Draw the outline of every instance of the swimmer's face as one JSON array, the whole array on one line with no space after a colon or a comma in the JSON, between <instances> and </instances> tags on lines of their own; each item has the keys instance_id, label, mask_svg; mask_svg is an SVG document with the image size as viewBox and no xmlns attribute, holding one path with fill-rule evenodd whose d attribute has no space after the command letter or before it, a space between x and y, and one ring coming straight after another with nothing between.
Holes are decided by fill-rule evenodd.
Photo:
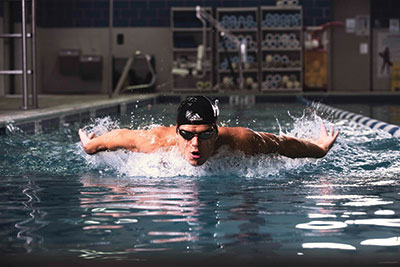
<instances>
[{"instance_id":1,"label":"swimmer's face","mask_svg":"<svg viewBox=\"0 0 400 267\"><path fill-rule=\"evenodd\" d=\"M194 125L187 124L183 125L180 125L177 130L178 146L180 152L188 161L191 165L195 166L199 166L205 163L210 156L214 153L215 145L217 138L217 132L215 128L211 125Z\"/></svg>"}]
</instances>

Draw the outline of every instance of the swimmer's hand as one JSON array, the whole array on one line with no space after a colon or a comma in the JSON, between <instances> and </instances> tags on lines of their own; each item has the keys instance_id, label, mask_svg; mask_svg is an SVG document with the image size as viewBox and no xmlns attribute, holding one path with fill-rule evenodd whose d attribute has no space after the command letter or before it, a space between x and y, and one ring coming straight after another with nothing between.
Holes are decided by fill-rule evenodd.
<instances>
[{"instance_id":1,"label":"swimmer's hand","mask_svg":"<svg viewBox=\"0 0 400 267\"><path fill-rule=\"evenodd\" d=\"M335 142L339 134L339 131L335 131L333 127L330 128L330 132L327 131L326 127L323 122L321 125L321 129L319 138L315 141L315 144L319 146L324 152L325 150L325 154L329 151Z\"/></svg>"},{"instance_id":2,"label":"swimmer's hand","mask_svg":"<svg viewBox=\"0 0 400 267\"><path fill-rule=\"evenodd\" d=\"M91 154L95 153L96 151L92 149L91 142L92 144L93 139L96 137L94 133L93 132L89 134L81 129L80 128L78 132L79 134L82 146L86 153Z\"/></svg>"}]
</instances>

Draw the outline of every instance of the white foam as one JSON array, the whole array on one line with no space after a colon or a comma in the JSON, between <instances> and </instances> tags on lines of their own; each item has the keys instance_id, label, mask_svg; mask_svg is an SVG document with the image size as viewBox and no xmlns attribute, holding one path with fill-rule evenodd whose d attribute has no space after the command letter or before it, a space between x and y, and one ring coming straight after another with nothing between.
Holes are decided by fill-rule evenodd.
<instances>
[{"instance_id":1,"label":"white foam","mask_svg":"<svg viewBox=\"0 0 400 267\"><path fill-rule=\"evenodd\" d=\"M196 167L189 164L176 150L160 151L149 154L124 151L106 152L101 152L95 155L85 155L86 160L95 167L106 170L113 170L122 176L149 177L165 177L192 176L196 177L209 176L227 177L231 176L238 177L265 177L277 175L280 171L284 171L288 169L295 169L305 164L309 161L305 159L288 159L280 156L270 155L259 155L252 157L246 156L239 152L234 152L226 148L222 148L204 164Z\"/></svg>"}]
</instances>

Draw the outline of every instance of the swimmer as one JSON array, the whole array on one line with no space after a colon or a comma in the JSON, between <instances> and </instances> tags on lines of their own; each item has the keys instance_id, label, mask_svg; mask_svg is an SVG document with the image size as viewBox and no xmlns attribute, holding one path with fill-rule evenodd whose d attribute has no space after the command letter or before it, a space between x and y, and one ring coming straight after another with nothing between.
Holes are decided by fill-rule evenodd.
<instances>
[{"instance_id":1,"label":"swimmer","mask_svg":"<svg viewBox=\"0 0 400 267\"><path fill-rule=\"evenodd\" d=\"M217 120L219 113L218 106L205 96L192 96L185 99L178 107L176 126L161 126L148 130L116 129L97 137L92 133L88 134L80 128L79 133L82 146L86 153L91 154L107 150L114 151L118 149L125 149L135 152L152 153L162 149L168 149L176 147L183 157L193 166L199 166L203 164L224 145L234 151L239 150L249 155L277 153L290 158L302 158L306 157L319 158L324 157L333 145L339 133L332 128L328 132L323 122L318 140L308 140L285 136L279 136L264 132L258 132L242 127L217 127Z\"/></svg>"}]
</instances>

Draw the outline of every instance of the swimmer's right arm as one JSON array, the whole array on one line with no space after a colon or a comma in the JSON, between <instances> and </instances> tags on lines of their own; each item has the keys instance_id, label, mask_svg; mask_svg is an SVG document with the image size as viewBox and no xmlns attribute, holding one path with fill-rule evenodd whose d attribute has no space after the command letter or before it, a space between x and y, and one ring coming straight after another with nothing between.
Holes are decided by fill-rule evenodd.
<instances>
[{"instance_id":1,"label":"swimmer's right arm","mask_svg":"<svg viewBox=\"0 0 400 267\"><path fill-rule=\"evenodd\" d=\"M134 151L136 147L136 138L137 134L135 130L119 129L113 130L104 134L100 136L96 137L94 133L89 134L81 129L79 129L79 134L82 146L85 152L89 154L94 154L101 151L108 150L116 150L121 148L130 150Z\"/></svg>"},{"instance_id":2,"label":"swimmer's right arm","mask_svg":"<svg viewBox=\"0 0 400 267\"><path fill-rule=\"evenodd\" d=\"M332 126L329 133L322 122L319 139L313 140L309 140L301 139L293 137L285 136L276 136L272 134L266 133L259 133L263 138L266 145L269 144L272 149L269 151L277 152L282 155L292 158L305 158L303 157L320 158L325 156L332 147L336 140L339 134L339 131L335 131Z\"/></svg>"}]
</instances>

